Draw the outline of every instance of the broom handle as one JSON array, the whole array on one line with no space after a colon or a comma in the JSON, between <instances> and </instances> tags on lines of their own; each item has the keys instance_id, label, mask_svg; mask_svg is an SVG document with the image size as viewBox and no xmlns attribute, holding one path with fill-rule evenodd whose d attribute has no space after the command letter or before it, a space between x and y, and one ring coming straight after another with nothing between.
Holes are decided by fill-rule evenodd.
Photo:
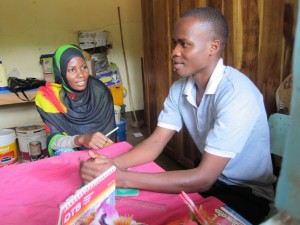
<instances>
[{"instance_id":1,"label":"broom handle","mask_svg":"<svg viewBox=\"0 0 300 225\"><path fill-rule=\"evenodd\" d=\"M118 7L118 12L119 22L121 38L122 47L124 59L125 62L126 74L128 86L129 95L129 99L130 105L133 111L134 115L135 122L137 122L137 119L135 111L133 104L133 101L131 91L131 87L129 77L127 62L126 57L124 45L123 39L123 35L121 19L120 12L120 7Z\"/></svg>"}]
</instances>

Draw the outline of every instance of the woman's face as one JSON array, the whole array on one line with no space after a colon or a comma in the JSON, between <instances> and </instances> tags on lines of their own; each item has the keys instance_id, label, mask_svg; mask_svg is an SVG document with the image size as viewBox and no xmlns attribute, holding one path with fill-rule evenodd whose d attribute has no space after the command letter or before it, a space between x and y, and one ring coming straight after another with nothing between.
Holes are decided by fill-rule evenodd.
<instances>
[{"instance_id":1,"label":"woman's face","mask_svg":"<svg viewBox=\"0 0 300 225\"><path fill-rule=\"evenodd\" d=\"M80 57L73 57L69 62L67 66L66 78L69 85L73 90L77 91L81 91L86 89L89 73L87 65L84 59Z\"/></svg>"}]
</instances>

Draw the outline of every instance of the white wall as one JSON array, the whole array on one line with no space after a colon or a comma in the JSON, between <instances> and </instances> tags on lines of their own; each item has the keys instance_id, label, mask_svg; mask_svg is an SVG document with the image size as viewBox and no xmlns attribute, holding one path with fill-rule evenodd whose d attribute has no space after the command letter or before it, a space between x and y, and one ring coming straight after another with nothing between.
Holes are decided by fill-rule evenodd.
<instances>
[{"instance_id":1,"label":"white wall","mask_svg":"<svg viewBox=\"0 0 300 225\"><path fill-rule=\"evenodd\" d=\"M124 87L128 87L124 58L122 49L118 15L118 5L120 8L124 42L133 99L133 106L135 110L144 109L143 96L139 93L143 93L141 67L141 57L143 57L141 5L140 0L91 0L87 1L73 0L53 0L49 1L41 0L1 0L0 15L0 57L8 74L16 68L22 78L31 77L43 78L43 73L42 68L39 62L40 55L45 54L52 54L56 48L63 44L78 44L77 31L90 31L97 30L110 32L113 46L108 55L109 60L116 63L119 68ZM0 128L15 127L42 122L41 121L33 103L7 106L0 106ZM124 104L126 104L126 111L132 111L129 101L129 97L124 97Z\"/></svg>"}]
</instances>

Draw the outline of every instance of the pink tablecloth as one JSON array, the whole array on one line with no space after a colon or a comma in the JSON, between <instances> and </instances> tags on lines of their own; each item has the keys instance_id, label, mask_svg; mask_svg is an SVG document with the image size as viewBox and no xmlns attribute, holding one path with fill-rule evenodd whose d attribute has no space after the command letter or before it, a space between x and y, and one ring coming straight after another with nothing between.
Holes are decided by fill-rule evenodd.
<instances>
[{"instance_id":1,"label":"pink tablecloth","mask_svg":"<svg viewBox=\"0 0 300 225\"><path fill-rule=\"evenodd\" d=\"M59 156L45 159L39 161L4 167L0 169L0 223L7 225L18 225L22 224L31 225L53 225L57 224L59 209L59 204L76 191L80 187L81 183L79 172L79 158L88 159L87 151L80 151L72 153L66 153ZM117 209L121 215L133 215L136 220L144 223L157 225L162 224L166 224L166 221L172 220L188 214L188 210L178 195L157 193L144 191L140 191L138 197L117 197ZM126 142L120 142L97 151L110 157L118 155L130 150L132 146ZM160 167L154 163L150 163L131 169L135 170L152 172L163 171ZM201 196L197 194L191 194L190 196L196 203L202 200Z\"/></svg>"}]
</instances>

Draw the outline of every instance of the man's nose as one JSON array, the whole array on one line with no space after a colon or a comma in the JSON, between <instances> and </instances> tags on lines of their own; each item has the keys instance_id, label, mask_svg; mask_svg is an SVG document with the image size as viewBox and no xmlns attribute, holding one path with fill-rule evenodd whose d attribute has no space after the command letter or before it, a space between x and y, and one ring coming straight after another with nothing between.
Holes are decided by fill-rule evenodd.
<instances>
[{"instance_id":1,"label":"man's nose","mask_svg":"<svg viewBox=\"0 0 300 225\"><path fill-rule=\"evenodd\" d=\"M175 45L173 48L171 55L171 57L172 59L177 56L180 56L180 50L178 46L179 45Z\"/></svg>"}]
</instances>

